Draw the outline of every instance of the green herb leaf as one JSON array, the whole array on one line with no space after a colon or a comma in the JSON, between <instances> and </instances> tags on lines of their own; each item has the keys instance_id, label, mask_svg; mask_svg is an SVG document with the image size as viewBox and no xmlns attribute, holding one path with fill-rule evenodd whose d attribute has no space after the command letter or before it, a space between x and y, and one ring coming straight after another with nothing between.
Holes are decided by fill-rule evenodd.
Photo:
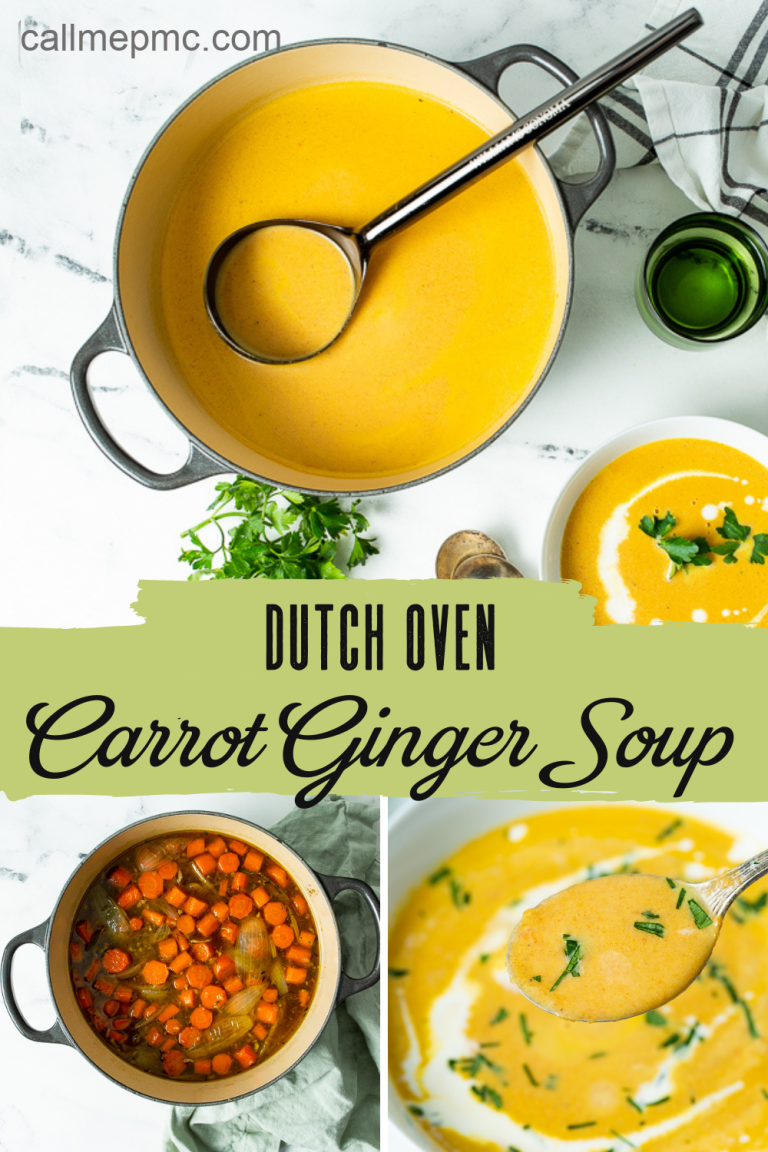
<instances>
[{"instance_id":1,"label":"green herb leaf","mask_svg":"<svg viewBox=\"0 0 768 1152\"><path fill-rule=\"evenodd\" d=\"M495 1025L501 1023L509 1016L509 1012L502 1006L491 1021L491 1025Z\"/></svg>"},{"instance_id":2,"label":"green herb leaf","mask_svg":"<svg viewBox=\"0 0 768 1152\"><path fill-rule=\"evenodd\" d=\"M471 894L463 888L459 881L454 878L449 881L450 895L455 907L460 910L465 906L471 902Z\"/></svg>"},{"instance_id":3,"label":"green herb leaf","mask_svg":"<svg viewBox=\"0 0 768 1152\"><path fill-rule=\"evenodd\" d=\"M664 928L662 924L650 922L652 923L642 922L634 922L634 927L637 929L656 936L660 938L664 938Z\"/></svg>"},{"instance_id":4,"label":"green herb leaf","mask_svg":"<svg viewBox=\"0 0 768 1152\"><path fill-rule=\"evenodd\" d=\"M657 842L661 842L671 836L683 823L682 819L677 818L657 835Z\"/></svg>"},{"instance_id":5,"label":"green herb leaf","mask_svg":"<svg viewBox=\"0 0 768 1152\"><path fill-rule=\"evenodd\" d=\"M750 563L760 564L764 564L764 557L768 556L768 534L760 533L753 536L753 549L750 558Z\"/></svg>"},{"instance_id":6,"label":"green herb leaf","mask_svg":"<svg viewBox=\"0 0 768 1152\"><path fill-rule=\"evenodd\" d=\"M678 897L676 905L676 910L679 910L683 902L686 892L686 888L681 888Z\"/></svg>"},{"instance_id":7,"label":"green herb leaf","mask_svg":"<svg viewBox=\"0 0 768 1152\"><path fill-rule=\"evenodd\" d=\"M519 1013L519 1020L525 1044L530 1045L533 1035L527 1025L525 1013Z\"/></svg>"},{"instance_id":8,"label":"green herb leaf","mask_svg":"<svg viewBox=\"0 0 768 1152\"><path fill-rule=\"evenodd\" d=\"M588 1059L593 1060L603 1058L609 1054L606 1052L602 1051L600 1052L594 1053L589 1056Z\"/></svg>"},{"instance_id":9,"label":"green herb leaf","mask_svg":"<svg viewBox=\"0 0 768 1152\"><path fill-rule=\"evenodd\" d=\"M650 1102L645 1106L649 1108L657 1106L667 1102L672 1098L668 1095L655 1101Z\"/></svg>"},{"instance_id":10,"label":"green herb leaf","mask_svg":"<svg viewBox=\"0 0 768 1152\"><path fill-rule=\"evenodd\" d=\"M503 1069L486 1058L481 1052L473 1056L454 1059L450 1059L446 1062L452 1070L467 1074L471 1078L475 1078L484 1066L497 1073L501 1073Z\"/></svg>"},{"instance_id":11,"label":"green herb leaf","mask_svg":"<svg viewBox=\"0 0 768 1152\"><path fill-rule=\"evenodd\" d=\"M502 1099L498 1092L487 1085L478 1086L472 1084L471 1090L483 1103L490 1103L499 1111L502 1107Z\"/></svg>"},{"instance_id":12,"label":"green herb leaf","mask_svg":"<svg viewBox=\"0 0 768 1152\"><path fill-rule=\"evenodd\" d=\"M565 949L566 955L570 957L567 966L549 990L550 992L555 990L568 974L580 975L574 971L581 958L580 945L575 939L567 938L565 941Z\"/></svg>"},{"instance_id":13,"label":"green herb leaf","mask_svg":"<svg viewBox=\"0 0 768 1152\"><path fill-rule=\"evenodd\" d=\"M752 914L757 914L764 910L768 902L768 892L764 892L758 897L752 901L744 897L737 897L737 904L747 913Z\"/></svg>"},{"instance_id":14,"label":"green herb leaf","mask_svg":"<svg viewBox=\"0 0 768 1152\"><path fill-rule=\"evenodd\" d=\"M490 958L491 954L487 953L479 955L479 963L485 964Z\"/></svg>"},{"instance_id":15,"label":"green herb leaf","mask_svg":"<svg viewBox=\"0 0 768 1152\"><path fill-rule=\"evenodd\" d=\"M626 1098L627 1103L639 1113L643 1113L643 1109L632 1097L628 1096Z\"/></svg>"},{"instance_id":16,"label":"green herb leaf","mask_svg":"<svg viewBox=\"0 0 768 1152\"><path fill-rule=\"evenodd\" d=\"M713 545L710 549L712 553L724 556L726 564L734 564L738 562L738 558L736 557L735 553L740 546L740 541L736 540L730 540L718 545Z\"/></svg>"},{"instance_id":17,"label":"green herb leaf","mask_svg":"<svg viewBox=\"0 0 768 1152\"><path fill-rule=\"evenodd\" d=\"M680 1039L680 1033L674 1033L659 1045L660 1048L664 1048L672 1046L676 1044Z\"/></svg>"},{"instance_id":18,"label":"green herb leaf","mask_svg":"<svg viewBox=\"0 0 768 1152\"><path fill-rule=\"evenodd\" d=\"M665 517L661 518L655 516L652 518L646 515L641 520L639 526L642 531L647 535L657 540L662 538L668 534L677 524L676 518L668 511Z\"/></svg>"},{"instance_id":19,"label":"green herb leaf","mask_svg":"<svg viewBox=\"0 0 768 1152\"><path fill-rule=\"evenodd\" d=\"M597 1125L597 1121L588 1121L572 1124L566 1126L567 1130L574 1130L586 1128Z\"/></svg>"},{"instance_id":20,"label":"green herb leaf","mask_svg":"<svg viewBox=\"0 0 768 1152\"><path fill-rule=\"evenodd\" d=\"M724 510L724 522L723 526L716 529L717 533L726 540L732 540L740 542L745 541L749 536L751 532L750 526L740 524L732 508L726 507Z\"/></svg>"},{"instance_id":21,"label":"green herb leaf","mask_svg":"<svg viewBox=\"0 0 768 1152\"><path fill-rule=\"evenodd\" d=\"M423 1109L416 1105L410 1104L407 1110L417 1117L423 1117L424 1113Z\"/></svg>"},{"instance_id":22,"label":"green herb leaf","mask_svg":"<svg viewBox=\"0 0 768 1152\"><path fill-rule=\"evenodd\" d=\"M436 885L437 883L451 874L451 869L448 867L443 867L430 876L428 882L431 885Z\"/></svg>"},{"instance_id":23,"label":"green herb leaf","mask_svg":"<svg viewBox=\"0 0 768 1152\"><path fill-rule=\"evenodd\" d=\"M527 1063L522 1065L523 1070L532 1086L537 1087L539 1086L539 1083L534 1076L530 1068Z\"/></svg>"},{"instance_id":24,"label":"green herb leaf","mask_svg":"<svg viewBox=\"0 0 768 1152\"><path fill-rule=\"evenodd\" d=\"M666 877L666 881L670 887L670 888L674 890L676 888L676 884L674 880L673 880L668 877Z\"/></svg>"},{"instance_id":25,"label":"green herb leaf","mask_svg":"<svg viewBox=\"0 0 768 1152\"><path fill-rule=\"evenodd\" d=\"M645 1014L645 1021L650 1025L658 1027L667 1025L666 1017L661 1013L654 1009Z\"/></svg>"},{"instance_id":26,"label":"green herb leaf","mask_svg":"<svg viewBox=\"0 0 768 1152\"><path fill-rule=\"evenodd\" d=\"M651 919L660 919L660 915L655 913L651 911L643 911L642 915Z\"/></svg>"},{"instance_id":27,"label":"green herb leaf","mask_svg":"<svg viewBox=\"0 0 768 1152\"><path fill-rule=\"evenodd\" d=\"M699 904L694 899L689 899L688 904L697 928L701 930L713 924L713 920Z\"/></svg>"},{"instance_id":28,"label":"green herb leaf","mask_svg":"<svg viewBox=\"0 0 768 1152\"><path fill-rule=\"evenodd\" d=\"M663 540L657 540L658 544L666 554L677 570L687 563L689 563L696 557L700 555L698 542L680 537L670 537Z\"/></svg>"},{"instance_id":29,"label":"green herb leaf","mask_svg":"<svg viewBox=\"0 0 768 1152\"><path fill-rule=\"evenodd\" d=\"M389 976L393 978L400 978L409 975L409 970L407 969L389 968L388 971Z\"/></svg>"},{"instance_id":30,"label":"green herb leaf","mask_svg":"<svg viewBox=\"0 0 768 1152\"><path fill-rule=\"evenodd\" d=\"M541 983L541 975L536 975L538 976L534 976L531 978L533 981Z\"/></svg>"}]
</instances>

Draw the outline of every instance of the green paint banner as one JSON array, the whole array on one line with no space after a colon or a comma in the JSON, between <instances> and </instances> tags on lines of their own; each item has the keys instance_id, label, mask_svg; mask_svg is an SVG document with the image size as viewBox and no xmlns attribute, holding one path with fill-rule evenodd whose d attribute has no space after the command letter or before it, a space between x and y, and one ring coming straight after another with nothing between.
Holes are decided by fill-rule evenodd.
<instances>
[{"instance_id":1,"label":"green paint banner","mask_svg":"<svg viewBox=\"0 0 768 1152\"><path fill-rule=\"evenodd\" d=\"M768 631L736 625L593 626L594 600L580 595L578 585L523 581L354 581L284 581L148 582L139 589L136 626L69 630L4 629L4 757L0 785L12 800L41 793L130 795L242 790L295 795L298 806L310 806L331 791L366 794L551 799L768 800L763 731Z\"/></svg>"}]
</instances>

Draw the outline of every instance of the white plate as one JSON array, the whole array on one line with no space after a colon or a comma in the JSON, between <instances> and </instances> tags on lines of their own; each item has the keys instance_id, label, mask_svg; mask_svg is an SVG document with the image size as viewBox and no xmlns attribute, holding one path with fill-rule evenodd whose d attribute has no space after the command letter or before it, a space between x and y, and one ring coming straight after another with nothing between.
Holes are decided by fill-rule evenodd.
<instances>
[{"instance_id":1,"label":"white plate","mask_svg":"<svg viewBox=\"0 0 768 1152\"><path fill-rule=\"evenodd\" d=\"M632 427L607 441L590 454L565 485L555 503L546 527L540 565L540 579L557 583L561 578L560 561L563 533L574 505L586 486L606 465L632 449L661 440L679 438L690 438L714 441L742 451L768 468L768 437L747 426L719 418L703 416L681 416L655 420Z\"/></svg>"},{"instance_id":2,"label":"white plate","mask_svg":"<svg viewBox=\"0 0 768 1152\"><path fill-rule=\"evenodd\" d=\"M407 801L396 809L389 823L389 893L390 927L412 891L434 868L465 844L493 828L545 811L580 806L583 802L512 800L505 801L440 797L420 802ZM737 839L733 854L736 863L768 847L768 803L725 803L685 802L659 805L643 802L640 807L657 807L674 817L683 814L717 826L730 833ZM429 1152L435 1152L435 1146L411 1117L390 1080L388 1113L390 1122L388 1152L411 1152L414 1146ZM669 425L672 421L656 421L654 425ZM714 420L706 423L724 425L726 421ZM683 434L702 436L699 430Z\"/></svg>"}]
</instances>

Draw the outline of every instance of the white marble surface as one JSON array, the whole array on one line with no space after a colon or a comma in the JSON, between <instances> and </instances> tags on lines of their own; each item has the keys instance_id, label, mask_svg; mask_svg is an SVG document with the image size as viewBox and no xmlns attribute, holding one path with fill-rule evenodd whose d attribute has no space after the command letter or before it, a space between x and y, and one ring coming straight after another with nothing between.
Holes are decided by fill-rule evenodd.
<instances>
[{"instance_id":1,"label":"white marble surface","mask_svg":"<svg viewBox=\"0 0 768 1152\"><path fill-rule=\"evenodd\" d=\"M294 807L291 796L229 793L204 795L139 798L85 797L35 797L11 803L0 794L0 907L2 911L1 949L15 935L49 918L64 885L83 857L113 832L140 819L181 808L229 813L270 828ZM60 1045L35 1044L20 1036L4 1009L0 1009L0 1077L3 1087L0 1108L0 1152L81 1152L85 1145L114 1152L161 1151L167 1106L127 1094L124 1090L105 1078L74 1050ZM31 944L18 950L13 969L15 994L23 1015L34 1028L45 1029L53 1025L55 1014L48 990L43 952ZM378 804L378 797L361 799Z\"/></svg>"}]
</instances>

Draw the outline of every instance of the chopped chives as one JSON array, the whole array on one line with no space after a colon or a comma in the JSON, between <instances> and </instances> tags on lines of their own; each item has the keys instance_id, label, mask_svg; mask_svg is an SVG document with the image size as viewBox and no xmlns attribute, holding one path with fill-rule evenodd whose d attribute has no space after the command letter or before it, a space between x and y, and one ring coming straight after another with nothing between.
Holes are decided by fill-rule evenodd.
<instances>
[{"instance_id":1,"label":"chopped chives","mask_svg":"<svg viewBox=\"0 0 768 1152\"><path fill-rule=\"evenodd\" d=\"M632 1097L628 1096L626 1098L628 1104L633 1108L639 1113L642 1113L643 1109Z\"/></svg>"},{"instance_id":2,"label":"chopped chives","mask_svg":"<svg viewBox=\"0 0 768 1152\"><path fill-rule=\"evenodd\" d=\"M673 880L668 877L665 877L666 881L670 887L670 888L674 890L676 888L676 884L674 880Z\"/></svg>"},{"instance_id":3,"label":"chopped chives","mask_svg":"<svg viewBox=\"0 0 768 1152\"><path fill-rule=\"evenodd\" d=\"M570 974L577 975L574 971L581 958L579 943L574 939L570 938L568 934L564 934L566 954L569 958L567 966L549 990L550 992L555 990L566 976Z\"/></svg>"},{"instance_id":4,"label":"chopped chives","mask_svg":"<svg viewBox=\"0 0 768 1152\"><path fill-rule=\"evenodd\" d=\"M696 927L701 930L713 924L713 920L699 904L694 899L689 899L688 902Z\"/></svg>"},{"instance_id":5,"label":"chopped chives","mask_svg":"<svg viewBox=\"0 0 768 1152\"><path fill-rule=\"evenodd\" d=\"M410 1104L412 1105L408 1105L408 1111L414 1115L420 1117L424 1117L424 1112L421 1108L416 1105Z\"/></svg>"},{"instance_id":6,"label":"chopped chives","mask_svg":"<svg viewBox=\"0 0 768 1152\"><path fill-rule=\"evenodd\" d=\"M643 922L634 922L634 927L637 929L656 936L660 938L664 938L664 928L662 924Z\"/></svg>"},{"instance_id":7,"label":"chopped chives","mask_svg":"<svg viewBox=\"0 0 768 1152\"><path fill-rule=\"evenodd\" d=\"M491 1025L495 1025L501 1023L508 1017L509 1013L504 1007L501 1007L491 1021Z\"/></svg>"},{"instance_id":8,"label":"chopped chives","mask_svg":"<svg viewBox=\"0 0 768 1152\"><path fill-rule=\"evenodd\" d=\"M681 888L679 893L677 903L675 908L679 910L683 902L686 892L686 888Z\"/></svg>"},{"instance_id":9,"label":"chopped chives","mask_svg":"<svg viewBox=\"0 0 768 1152\"><path fill-rule=\"evenodd\" d=\"M669 1047L676 1043L680 1038L680 1033L674 1033L658 1046L661 1048Z\"/></svg>"},{"instance_id":10,"label":"chopped chives","mask_svg":"<svg viewBox=\"0 0 768 1152\"><path fill-rule=\"evenodd\" d=\"M430 876L428 881L430 885L434 885L451 874L451 869L448 867L443 867Z\"/></svg>"},{"instance_id":11,"label":"chopped chives","mask_svg":"<svg viewBox=\"0 0 768 1152\"><path fill-rule=\"evenodd\" d=\"M388 971L389 976L394 978L398 978L406 976L410 973L408 969L389 968Z\"/></svg>"},{"instance_id":12,"label":"chopped chives","mask_svg":"<svg viewBox=\"0 0 768 1152\"><path fill-rule=\"evenodd\" d=\"M652 1107L660 1105L669 1101L672 1098L668 1095L655 1101L649 1102L646 1107Z\"/></svg>"},{"instance_id":13,"label":"chopped chives","mask_svg":"<svg viewBox=\"0 0 768 1152\"><path fill-rule=\"evenodd\" d=\"M533 1037L533 1033L529 1029L527 1025L526 1017L524 1013L519 1013L519 1019L520 1025L524 1040L526 1045L530 1045L531 1041Z\"/></svg>"},{"instance_id":14,"label":"chopped chives","mask_svg":"<svg viewBox=\"0 0 768 1152\"><path fill-rule=\"evenodd\" d=\"M664 1015L656 1010L654 1008L645 1014L645 1020L649 1025L656 1026L666 1026L667 1021Z\"/></svg>"},{"instance_id":15,"label":"chopped chives","mask_svg":"<svg viewBox=\"0 0 768 1152\"><path fill-rule=\"evenodd\" d=\"M607 1056L609 1053L602 1051L601 1052L593 1053L587 1058L591 1060L602 1058Z\"/></svg>"},{"instance_id":16,"label":"chopped chives","mask_svg":"<svg viewBox=\"0 0 768 1152\"><path fill-rule=\"evenodd\" d=\"M531 978L531 979L536 982L541 982L541 975L538 975Z\"/></svg>"},{"instance_id":17,"label":"chopped chives","mask_svg":"<svg viewBox=\"0 0 768 1152\"><path fill-rule=\"evenodd\" d=\"M668 826L659 833L657 837L657 842L660 842L666 839L674 833L682 824L682 819L676 819Z\"/></svg>"},{"instance_id":18,"label":"chopped chives","mask_svg":"<svg viewBox=\"0 0 768 1152\"><path fill-rule=\"evenodd\" d=\"M522 1065L522 1067L526 1075L532 1086L537 1087L539 1086L539 1082L535 1078L530 1068L527 1063Z\"/></svg>"},{"instance_id":19,"label":"chopped chives","mask_svg":"<svg viewBox=\"0 0 768 1152\"><path fill-rule=\"evenodd\" d=\"M572 1124L567 1125L567 1130L576 1130L594 1126L598 1123L595 1121L587 1121L589 1122L584 1122Z\"/></svg>"}]
</instances>

